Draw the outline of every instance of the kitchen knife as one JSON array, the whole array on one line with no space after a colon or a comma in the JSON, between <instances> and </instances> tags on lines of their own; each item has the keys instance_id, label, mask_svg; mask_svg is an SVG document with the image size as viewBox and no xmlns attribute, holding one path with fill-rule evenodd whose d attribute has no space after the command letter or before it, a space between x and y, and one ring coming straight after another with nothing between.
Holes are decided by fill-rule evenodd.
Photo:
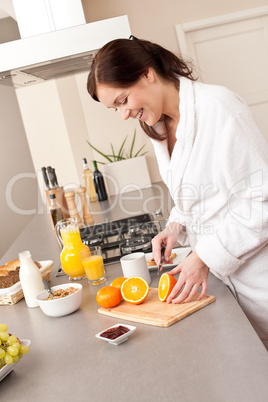
<instances>
[{"instance_id":1,"label":"kitchen knife","mask_svg":"<svg viewBox=\"0 0 268 402\"><path fill-rule=\"evenodd\" d=\"M55 178L52 167L50 166L48 166L47 169L49 179L52 186L52 189L54 189L56 185L55 184Z\"/></svg>"},{"instance_id":2,"label":"kitchen knife","mask_svg":"<svg viewBox=\"0 0 268 402\"><path fill-rule=\"evenodd\" d=\"M164 263L165 252L165 248L166 247L162 246L161 251L161 259L160 263L158 267L158 270L157 275L159 275L159 273L162 269L163 261Z\"/></svg>"},{"instance_id":3,"label":"kitchen knife","mask_svg":"<svg viewBox=\"0 0 268 402\"><path fill-rule=\"evenodd\" d=\"M48 179L47 172L45 167L42 167L41 169L43 177L46 187L47 190L50 190L49 180Z\"/></svg>"},{"instance_id":4,"label":"kitchen knife","mask_svg":"<svg viewBox=\"0 0 268 402\"><path fill-rule=\"evenodd\" d=\"M51 169L53 170L54 178L55 186L58 187L59 187L57 178L55 170L55 168Z\"/></svg>"}]
</instances>

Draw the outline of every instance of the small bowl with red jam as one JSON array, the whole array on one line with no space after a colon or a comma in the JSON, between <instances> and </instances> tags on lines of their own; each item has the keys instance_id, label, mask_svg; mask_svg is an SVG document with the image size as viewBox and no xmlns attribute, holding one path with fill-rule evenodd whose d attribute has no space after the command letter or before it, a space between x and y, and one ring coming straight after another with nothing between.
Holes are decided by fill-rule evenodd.
<instances>
[{"instance_id":1,"label":"small bowl with red jam","mask_svg":"<svg viewBox=\"0 0 268 402\"><path fill-rule=\"evenodd\" d=\"M106 341L111 344L114 345L118 345L128 340L128 338L136 329L136 327L124 324L117 324L113 326L106 329L106 330L102 331L96 335L97 338Z\"/></svg>"}]
</instances>

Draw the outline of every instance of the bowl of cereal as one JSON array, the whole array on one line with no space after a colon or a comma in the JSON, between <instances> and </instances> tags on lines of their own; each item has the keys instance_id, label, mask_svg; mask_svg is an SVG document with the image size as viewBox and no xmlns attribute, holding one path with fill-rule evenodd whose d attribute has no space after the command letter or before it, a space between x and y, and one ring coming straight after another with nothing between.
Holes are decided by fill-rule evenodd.
<instances>
[{"instance_id":1,"label":"bowl of cereal","mask_svg":"<svg viewBox=\"0 0 268 402\"><path fill-rule=\"evenodd\" d=\"M61 317L72 313L80 307L82 299L82 285L78 283L68 283L51 287L53 295L53 299L46 290L43 291L36 296L36 298L41 309L46 315L54 317Z\"/></svg>"}]
</instances>

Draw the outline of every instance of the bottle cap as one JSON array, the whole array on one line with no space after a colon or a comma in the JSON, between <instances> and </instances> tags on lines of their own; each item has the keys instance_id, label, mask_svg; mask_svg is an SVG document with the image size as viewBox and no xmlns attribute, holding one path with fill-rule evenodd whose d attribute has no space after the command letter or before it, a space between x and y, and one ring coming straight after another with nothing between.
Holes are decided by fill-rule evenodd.
<instances>
[{"instance_id":1,"label":"bottle cap","mask_svg":"<svg viewBox=\"0 0 268 402\"><path fill-rule=\"evenodd\" d=\"M83 158L83 163L86 164L87 164L87 159L85 158Z\"/></svg>"},{"instance_id":2,"label":"bottle cap","mask_svg":"<svg viewBox=\"0 0 268 402\"><path fill-rule=\"evenodd\" d=\"M49 197L51 199L55 199L56 197L56 195L54 194L50 194Z\"/></svg>"},{"instance_id":3,"label":"bottle cap","mask_svg":"<svg viewBox=\"0 0 268 402\"><path fill-rule=\"evenodd\" d=\"M19 259L27 257L31 257L31 255L30 251L22 251L24 252L20 252L19 255Z\"/></svg>"}]
</instances>

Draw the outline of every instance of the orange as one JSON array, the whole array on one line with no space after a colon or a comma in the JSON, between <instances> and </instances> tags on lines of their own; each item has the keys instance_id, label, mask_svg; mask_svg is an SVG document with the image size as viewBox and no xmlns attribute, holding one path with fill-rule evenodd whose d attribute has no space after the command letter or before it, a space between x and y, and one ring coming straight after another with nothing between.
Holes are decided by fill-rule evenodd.
<instances>
[{"instance_id":1,"label":"orange","mask_svg":"<svg viewBox=\"0 0 268 402\"><path fill-rule=\"evenodd\" d=\"M121 292L123 299L127 302L134 304L139 304L143 302L147 297L149 293L149 286L148 284L143 278L139 277L131 277L126 279L123 283L121 287Z\"/></svg>"},{"instance_id":2,"label":"orange","mask_svg":"<svg viewBox=\"0 0 268 402\"><path fill-rule=\"evenodd\" d=\"M116 306L120 303L122 298L120 289L112 286L106 286L102 288L97 292L96 299L97 303L102 307L107 308L115 307Z\"/></svg>"},{"instance_id":3,"label":"orange","mask_svg":"<svg viewBox=\"0 0 268 402\"><path fill-rule=\"evenodd\" d=\"M160 301L166 301L166 300L177 282L177 279L173 276L167 273L163 273L165 274L162 274L159 281L158 290L158 294Z\"/></svg>"},{"instance_id":4,"label":"orange","mask_svg":"<svg viewBox=\"0 0 268 402\"><path fill-rule=\"evenodd\" d=\"M115 279L114 279L110 285L111 286L113 286L119 288L121 292L121 287L123 283L127 278L123 277L119 277Z\"/></svg>"}]
</instances>

